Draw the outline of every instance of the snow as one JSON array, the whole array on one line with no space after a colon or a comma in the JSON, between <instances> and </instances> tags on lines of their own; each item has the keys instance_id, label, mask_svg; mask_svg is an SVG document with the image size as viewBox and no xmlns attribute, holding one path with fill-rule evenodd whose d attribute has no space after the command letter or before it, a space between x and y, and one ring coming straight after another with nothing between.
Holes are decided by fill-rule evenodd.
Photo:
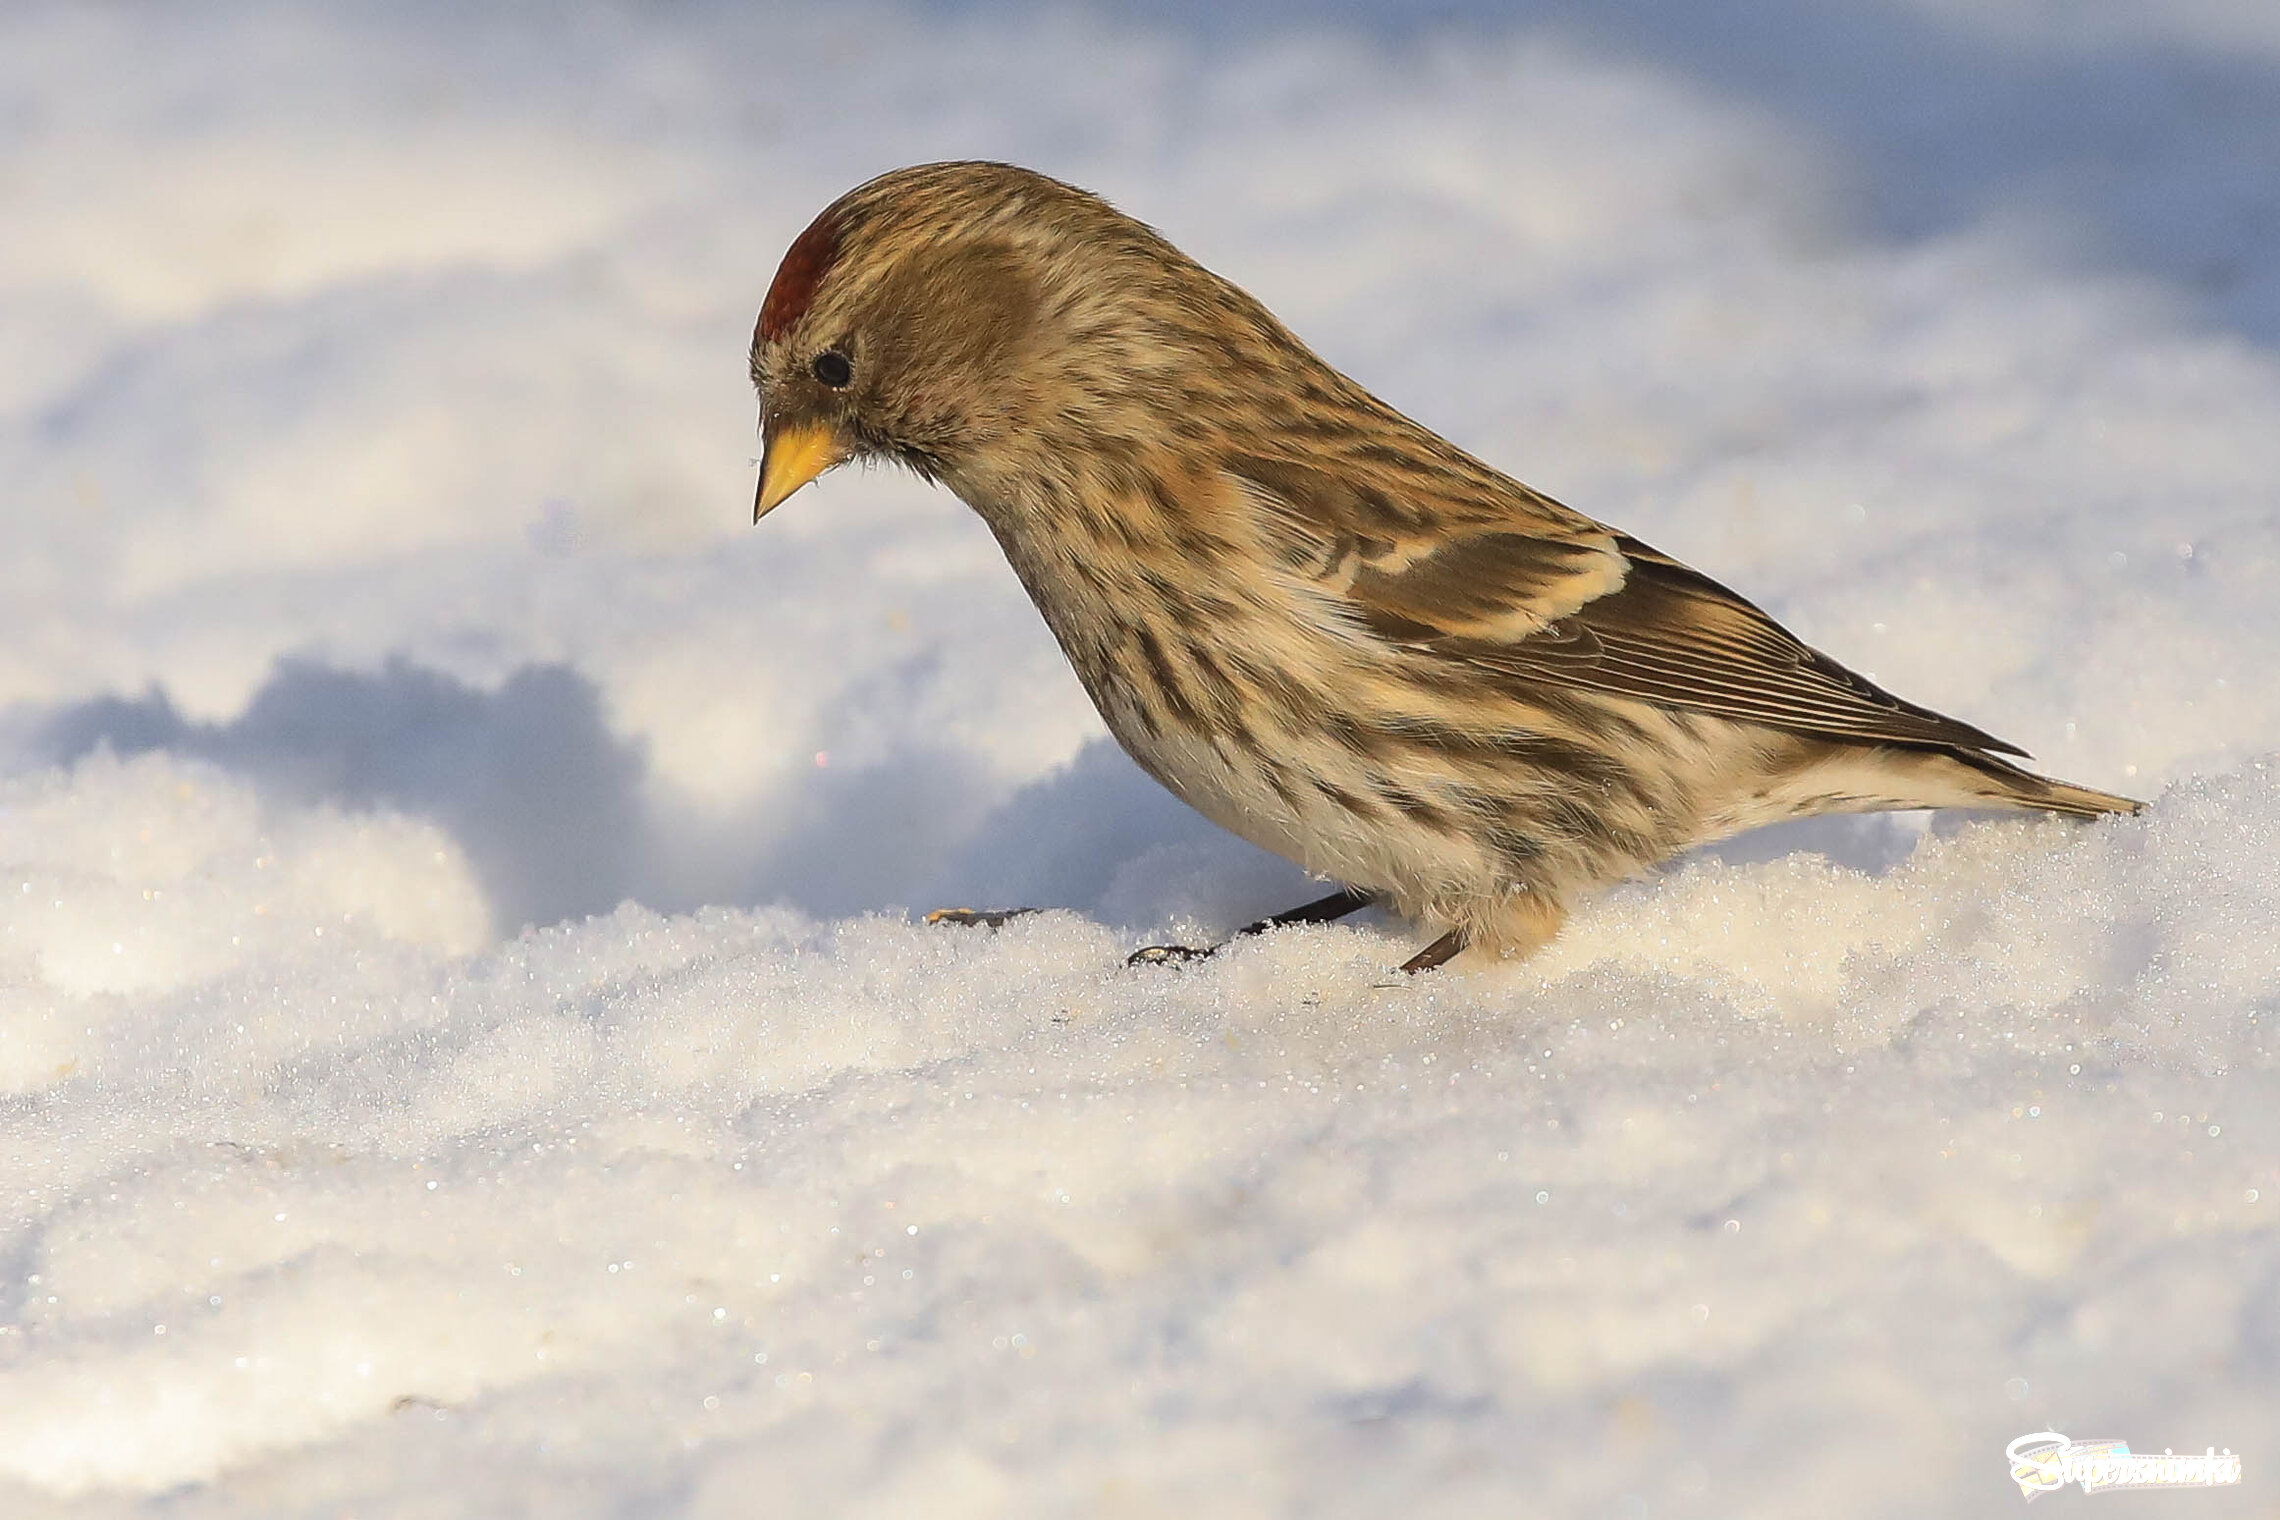
<instances>
[{"instance_id":1,"label":"snow","mask_svg":"<svg viewBox=\"0 0 2280 1520\"><path fill-rule=\"evenodd\" d=\"M2234 1516L2270 1508L2264 1437L2279 1426L2280 858L2280 35L2259 3L1744 6L1721 28L1684 6L1082 13L940 6L290 7L235 2L196 9L21 5L0 16L0 1197L0 1512L10 1516L1198 1514L1891 1515L2010 1513L2003 1446L2029 1430L2246 1455L2242 1489L2142 1502ZM1222 930L1321 889L1188 815L1114 752L986 534L956 502L889 473L832 475L754 528L745 334L782 246L832 194L896 162L1009 156L1100 189L1254 291L1364 383L1529 481L1708 569L1890 687L2027 745L2054 774L2155 799L2131 821L1829 820L1744 838L1597 902L1537 961L1481 976L1392 976L1412 942L1381 922L1283 931L1191 968L1123 969L1136 944ZM925 927L911 911L951 902L1056 906L993 932Z\"/></svg>"}]
</instances>

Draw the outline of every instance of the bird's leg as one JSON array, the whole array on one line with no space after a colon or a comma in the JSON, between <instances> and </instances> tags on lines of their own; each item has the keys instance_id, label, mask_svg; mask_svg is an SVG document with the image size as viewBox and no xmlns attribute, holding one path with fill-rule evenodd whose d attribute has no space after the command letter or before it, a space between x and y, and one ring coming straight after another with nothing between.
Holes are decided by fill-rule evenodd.
<instances>
[{"instance_id":1,"label":"bird's leg","mask_svg":"<svg viewBox=\"0 0 2280 1520\"><path fill-rule=\"evenodd\" d=\"M924 917L924 922L931 925L942 924L965 926L980 926L995 929L1011 919L1044 911L1043 909L1026 907L1001 910L981 910L969 908L943 908L930 911Z\"/></svg>"},{"instance_id":2,"label":"bird's leg","mask_svg":"<svg viewBox=\"0 0 2280 1520\"><path fill-rule=\"evenodd\" d=\"M1229 941L1291 924L1332 922L1369 906L1375 900L1370 894L1342 887L1336 892L1317 900L1253 922L1235 931ZM1200 948L1181 945L1153 945L1134 952L1127 959L1128 965L1159 964L1205 958L1213 954L1227 942L1221 945Z\"/></svg>"},{"instance_id":3,"label":"bird's leg","mask_svg":"<svg viewBox=\"0 0 2280 1520\"><path fill-rule=\"evenodd\" d=\"M1371 894L1348 888L1343 888L1325 897L1253 922L1236 931L1234 937L1253 935L1275 928L1296 924L1333 922L1371 905L1375 899Z\"/></svg>"},{"instance_id":4,"label":"bird's leg","mask_svg":"<svg viewBox=\"0 0 2280 1520\"><path fill-rule=\"evenodd\" d=\"M1538 891L1521 891L1507 896L1501 915L1481 932L1480 947L1507 961L1517 961L1537 952L1557 935L1567 916L1563 903ZM1411 974L1440 967L1476 944L1474 931L1453 928L1403 964L1398 970Z\"/></svg>"},{"instance_id":5,"label":"bird's leg","mask_svg":"<svg viewBox=\"0 0 2280 1520\"><path fill-rule=\"evenodd\" d=\"M1399 970L1404 973L1416 973L1436 968L1444 964L1466 948L1466 940L1462 930L1452 929L1400 966Z\"/></svg>"}]
</instances>

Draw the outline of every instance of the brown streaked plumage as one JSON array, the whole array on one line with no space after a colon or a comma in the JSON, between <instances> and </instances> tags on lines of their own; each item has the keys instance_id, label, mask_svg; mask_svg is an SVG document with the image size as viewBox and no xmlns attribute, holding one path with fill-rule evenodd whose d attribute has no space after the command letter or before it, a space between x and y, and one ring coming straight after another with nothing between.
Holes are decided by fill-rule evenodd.
<instances>
[{"instance_id":1,"label":"brown streaked plumage","mask_svg":"<svg viewBox=\"0 0 2280 1520\"><path fill-rule=\"evenodd\" d=\"M1744 599L1694 570L1509 478L1390 408L1318 359L1257 302L1094 196L1010 165L956 162L890 172L830 206L793 245L768 293L750 355L767 437L757 517L830 465L855 457L889 457L949 486L988 523L1116 738L1150 774L1219 824L1355 891L1313 906L1325 918L1375 896L1439 939L1414 967L1454 953L1524 954L1552 937L1575 898L1697 844L1760 824L1826 812L1935 807L2019 808L2088 817L2136 809L2130 800L2032 775L2000 757L2023 753L1974 727L1898 699L1802 643Z\"/></svg>"}]
</instances>

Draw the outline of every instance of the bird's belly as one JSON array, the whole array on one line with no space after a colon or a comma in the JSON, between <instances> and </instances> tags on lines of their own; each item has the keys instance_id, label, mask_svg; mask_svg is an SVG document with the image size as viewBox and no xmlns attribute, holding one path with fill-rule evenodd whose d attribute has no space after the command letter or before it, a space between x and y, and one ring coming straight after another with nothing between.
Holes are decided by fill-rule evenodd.
<instances>
[{"instance_id":1,"label":"bird's belly","mask_svg":"<svg viewBox=\"0 0 2280 1520\"><path fill-rule=\"evenodd\" d=\"M1536 715L1487 691L1438 694L1401 665L1397 652L1372 649L1299 605L1235 585L1186 583L1184 603L1152 602L1154 586L1116 586L1114 596L1077 597L1035 565L1024 541L1009 533L1000 539L1111 732L1142 768L1213 822L1319 876L1386 896L1407 916L1446 919L1524 891L1562 895L1568 886L1612 880L1669 850L1642 838L1665 824L1644 818L1623 834L1590 831L1599 808L1562 804L1578 783L1555 767L1477 742L1445 748L1430 733L1526 737Z\"/></svg>"},{"instance_id":2,"label":"bird's belly","mask_svg":"<svg viewBox=\"0 0 2280 1520\"><path fill-rule=\"evenodd\" d=\"M1115 737L1140 766L1187 804L1221 827L1317 876L1410 903L1501 895L1512 887L1508 863L1471 834L1413 816L1387 801L1384 777L1344 758L1319 733L1253 733L1249 744L1230 735L1141 718L1129 692L1112 689L1095 692L1096 704Z\"/></svg>"}]
</instances>

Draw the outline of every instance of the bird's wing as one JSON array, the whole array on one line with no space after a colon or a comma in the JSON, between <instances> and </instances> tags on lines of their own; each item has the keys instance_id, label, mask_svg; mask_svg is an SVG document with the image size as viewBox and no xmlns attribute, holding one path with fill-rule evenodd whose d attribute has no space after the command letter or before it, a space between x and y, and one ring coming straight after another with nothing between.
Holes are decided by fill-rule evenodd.
<instances>
[{"instance_id":1,"label":"bird's wing","mask_svg":"<svg viewBox=\"0 0 2280 1520\"><path fill-rule=\"evenodd\" d=\"M1447 525L1447 514L1412 511L1358 519L1351 500L1354 488L1310 467L1277 462L1271 471L1235 470L1244 492L1261 505L1274 550L1372 634L1404 650L1467 664L1494 678L1533 680L1842 740L1939 746L2024 755L2023 751L1963 722L1903 701L1800 641L1745 598L1666 555L1522 489L1507 509L1491 520Z\"/></svg>"},{"instance_id":2,"label":"bird's wing","mask_svg":"<svg viewBox=\"0 0 2280 1520\"><path fill-rule=\"evenodd\" d=\"M1500 489L1457 503L1428 499L1422 477L1378 486L1361 470L1327 470L1315 465L1245 457L1232 461L1227 473L1252 506L1266 548L1287 569L1333 598L1373 633L1396 645L1462 640L1500 646L1518 642L1620 588L1630 568L1611 530L1484 469L1482 485Z\"/></svg>"}]
</instances>

